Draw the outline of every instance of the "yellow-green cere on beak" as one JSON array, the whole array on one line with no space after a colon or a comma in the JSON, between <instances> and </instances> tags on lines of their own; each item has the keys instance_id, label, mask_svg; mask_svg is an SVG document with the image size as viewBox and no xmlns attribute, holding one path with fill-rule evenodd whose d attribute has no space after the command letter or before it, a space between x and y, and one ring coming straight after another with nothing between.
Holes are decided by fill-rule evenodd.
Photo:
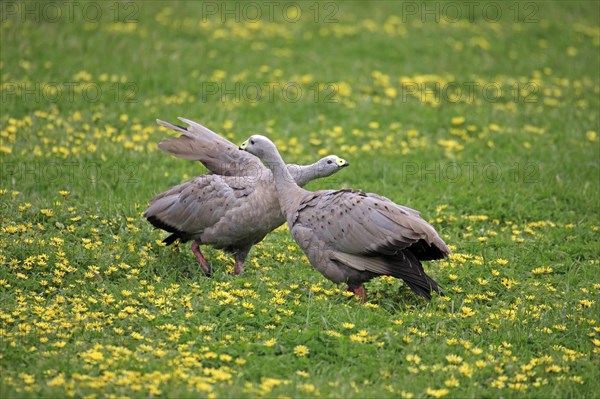
<instances>
[{"instance_id":1,"label":"yellow-green cere on beak","mask_svg":"<svg viewBox=\"0 0 600 399\"><path fill-rule=\"evenodd\" d=\"M338 166L343 167L347 166L350 164L347 161L341 158L337 158L336 163Z\"/></svg>"},{"instance_id":2,"label":"yellow-green cere on beak","mask_svg":"<svg viewBox=\"0 0 600 399\"><path fill-rule=\"evenodd\" d=\"M244 141L240 146L239 149L241 150L245 150L248 144L248 141L250 140L248 140Z\"/></svg>"}]
</instances>

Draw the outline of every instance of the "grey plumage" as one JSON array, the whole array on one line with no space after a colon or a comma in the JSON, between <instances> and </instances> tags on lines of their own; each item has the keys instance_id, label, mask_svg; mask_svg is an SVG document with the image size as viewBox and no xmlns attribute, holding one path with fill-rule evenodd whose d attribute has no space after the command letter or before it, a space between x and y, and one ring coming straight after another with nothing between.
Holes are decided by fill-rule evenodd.
<instances>
[{"instance_id":1,"label":"grey plumage","mask_svg":"<svg viewBox=\"0 0 600 399\"><path fill-rule=\"evenodd\" d=\"M157 145L161 150L179 158L201 162L213 173L224 176L246 176L258 174L266 169L258 159L250 154L239 151L238 146L207 128L193 121L181 117L177 118L190 126L187 128L157 119L157 123L162 126L181 133L181 136L163 140Z\"/></svg>"},{"instance_id":2,"label":"grey plumage","mask_svg":"<svg viewBox=\"0 0 600 399\"><path fill-rule=\"evenodd\" d=\"M312 192L302 189L286 178L283 161L274 144L264 136L254 135L240 146L249 152L259 157L273 168L281 208L286 217L291 234L307 256L311 264L326 277L336 283L346 282L351 290L365 299L363 284L379 275L388 275L403 279L414 292L430 300L432 291L440 292L437 283L425 274L421 261L441 259L449 254L450 250L431 225L421 218L418 211L396 204L380 195L351 190L327 190Z\"/></svg>"},{"instance_id":3,"label":"grey plumage","mask_svg":"<svg viewBox=\"0 0 600 399\"><path fill-rule=\"evenodd\" d=\"M159 145L160 149L180 158L201 161L211 172L174 187L154 197L143 216L156 227L172 233L164 242L170 244L177 240L181 242L194 241L193 251L208 275L211 270L199 250L198 244L206 244L233 254L236 262L235 272L240 273L245 259L251 247L262 240L269 232L286 222L279 205L272 173L255 156L240 150L232 143L206 128L194 122L179 118L191 126L186 128L158 120L159 124L182 133L180 137L163 140ZM324 158L314 164L305 166L289 165L290 171L294 173L296 181L302 185L316 178L329 176L349 164L335 155Z\"/></svg>"}]
</instances>

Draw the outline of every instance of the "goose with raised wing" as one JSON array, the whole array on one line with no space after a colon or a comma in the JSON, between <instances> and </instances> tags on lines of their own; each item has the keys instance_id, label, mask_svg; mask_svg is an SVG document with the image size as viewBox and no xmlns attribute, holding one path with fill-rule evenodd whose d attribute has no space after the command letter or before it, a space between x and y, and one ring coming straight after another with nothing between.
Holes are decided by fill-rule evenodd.
<instances>
[{"instance_id":1,"label":"goose with raised wing","mask_svg":"<svg viewBox=\"0 0 600 399\"><path fill-rule=\"evenodd\" d=\"M425 273L421 261L442 259L452 252L431 225L421 218L419 212L396 204L383 196L349 189L337 190L308 191L294 183L276 146L266 137L254 134L239 147L244 150L259 157L273 172L281 209L287 220L290 232L313 266L327 278L335 283L345 283L356 296L366 302L366 292L363 284L380 275L387 275L402 279L415 293L430 300L432 291L439 292L438 284Z\"/></svg>"},{"instance_id":2,"label":"goose with raised wing","mask_svg":"<svg viewBox=\"0 0 600 399\"><path fill-rule=\"evenodd\" d=\"M237 146L215 133L197 123L180 118L191 126L187 128L161 121L157 123L184 133L180 136L162 141L158 146L164 151L184 159L197 160L203 163L211 172L174 187L154 197L143 216L154 226L171 233L164 241L168 246L177 240L181 242L192 241L192 251L207 275L211 274L211 267L200 250L200 244L209 245L233 254L235 262L234 273L241 274L245 260L252 246L259 242L270 232L285 222L285 218L280 209L272 173L255 156L239 150ZM330 155L311 165L289 165L285 166L295 183L302 186L315 179L330 176L350 164L336 155Z\"/></svg>"}]
</instances>

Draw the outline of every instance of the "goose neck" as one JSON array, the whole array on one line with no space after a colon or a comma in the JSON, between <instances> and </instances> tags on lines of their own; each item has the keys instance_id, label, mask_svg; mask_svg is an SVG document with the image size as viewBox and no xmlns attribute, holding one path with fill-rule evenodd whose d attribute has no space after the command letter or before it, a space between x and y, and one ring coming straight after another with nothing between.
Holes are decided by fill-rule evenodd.
<instances>
[{"instance_id":1,"label":"goose neck","mask_svg":"<svg viewBox=\"0 0 600 399\"><path fill-rule=\"evenodd\" d=\"M303 195L305 191L297 185L294 179L280 155L277 153L268 157L265 162L273 173L275 185L278 192L279 202L283 212L287 215L287 213L293 211L296 203Z\"/></svg>"},{"instance_id":2,"label":"goose neck","mask_svg":"<svg viewBox=\"0 0 600 399\"><path fill-rule=\"evenodd\" d=\"M311 181L315 179L316 175L317 164L315 163L311 165L295 165L295 164L286 166L292 174L295 181L298 186L303 187Z\"/></svg>"}]
</instances>

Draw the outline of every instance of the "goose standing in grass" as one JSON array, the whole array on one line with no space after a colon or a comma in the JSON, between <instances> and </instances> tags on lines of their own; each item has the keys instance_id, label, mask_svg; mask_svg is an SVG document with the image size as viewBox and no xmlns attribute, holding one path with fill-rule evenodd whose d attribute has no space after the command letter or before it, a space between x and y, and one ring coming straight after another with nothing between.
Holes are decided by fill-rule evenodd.
<instances>
[{"instance_id":1,"label":"goose standing in grass","mask_svg":"<svg viewBox=\"0 0 600 399\"><path fill-rule=\"evenodd\" d=\"M363 284L378 275L387 275L402 279L417 294L430 300L432 291L439 292L438 284L424 272L421 261L441 259L450 254L450 250L431 225L421 218L419 212L396 204L382 196L348 189L311 192L299 187L291 178L282 158L274 144L266 136L253 135L239 147L258 157L269 166L275 177L275 183L279 196L279 203L286 218L292 236L304 252L313 266L327 278L335 283L347 283L349 290L366 302L366 293Z\"/></svg>"},{"instance_id":2,"label":"goose standing in grass","mask_svg":"<svg viewBox=\"0 0 600 399\"><path fill-rule=\"evenodd\" d=\"M252 246L260 241L270 232L285 222L285 216L281 213L272 173L255 156L239 150L237 146L210 130L194 122L179 118L191 126L186 128L158 120L159 124L183 133L180 137L164 140L159 144L159 148L178 157L202 162L211 172L174 187L154 197L143 216L154 226L171 233L164 241L168 246L177 240L181 242L192 241L192 251L208 277L212 269L200 250L200 244L206 244L233 254L235 262L234 273L241 274L245 260ZM296 183L302 186L317 178L327 177L350 164L336 155L330 155L311 165L286 165Z\"/></svg>"}]
</instances>

